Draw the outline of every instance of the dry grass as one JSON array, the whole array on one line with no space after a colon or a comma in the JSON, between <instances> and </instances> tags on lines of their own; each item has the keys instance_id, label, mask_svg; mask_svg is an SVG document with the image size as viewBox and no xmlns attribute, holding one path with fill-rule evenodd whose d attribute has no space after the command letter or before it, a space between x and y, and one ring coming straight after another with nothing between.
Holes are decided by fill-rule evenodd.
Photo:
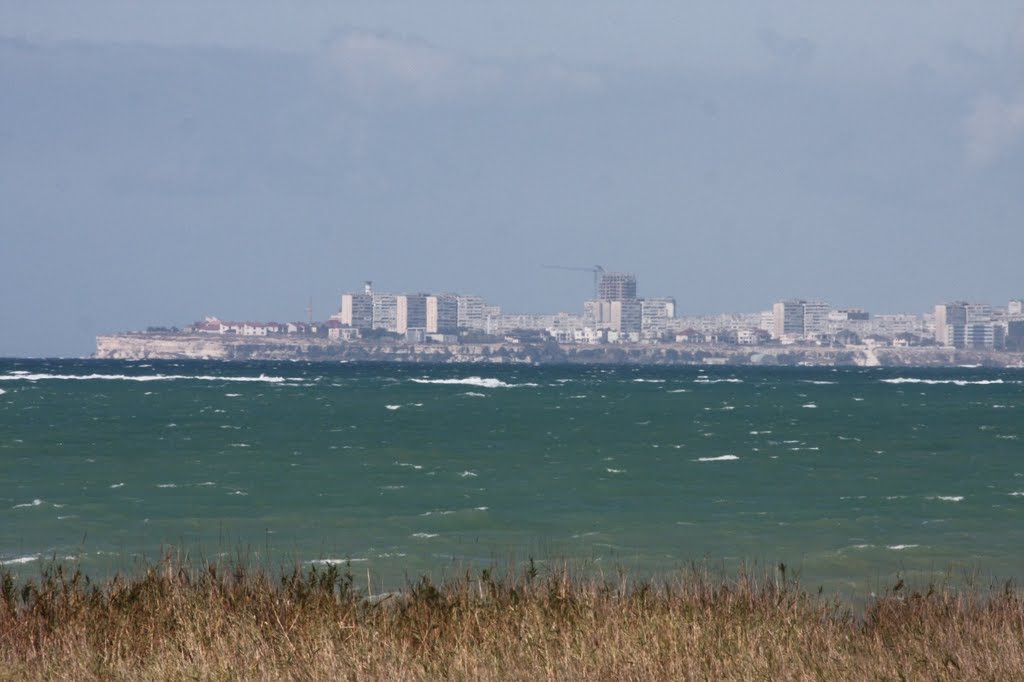
<instances>
[{"instance_id":1,"label":"dry grass","mask_svg":"<svg viewBox=\"0 0 1024 682\"><path fill-rule=\"evenodd\" d=\"M573 579L563 570L540 576L531 563L520 573L496 579L487 571L435 586L424 578L397 594L369 599L355 587L352 575L342 566L297 570L282 576L238 566L196 570L168 560L139 576L97 584L58 564L27 583L0 574L0 677L18 679L463 679L467 680L890 679L1024 679L1024 603L1011 588L984 594L943 589L907 594L898 586L855 613L836 600L809 594L785 579L784 571L759 579L743 573L731 580L716 580L698 566L663 584Z\"/></svg>"}]
</instances>

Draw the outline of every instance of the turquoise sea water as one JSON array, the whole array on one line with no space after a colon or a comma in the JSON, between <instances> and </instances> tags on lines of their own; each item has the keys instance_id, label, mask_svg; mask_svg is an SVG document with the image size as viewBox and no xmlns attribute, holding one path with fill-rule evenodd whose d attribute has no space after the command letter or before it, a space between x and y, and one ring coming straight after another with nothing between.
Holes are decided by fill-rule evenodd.
<instances>
[{"instance_id":1,"label":"turquoise sea water","mask_svg":"<svg viewBox=\"0 0 1024 682\"><path fill-rule=\"evenodd\" d=\"M205 560L226 554L278 565L350 558L356 571L387 587L424 571L440 577L469 565L504 567L527 558L567 561L584 569L652 577L703 559L727 568L740 562L787 563L809 583L846 593L885 585L897 573L919 581L976 570L984 578L1024 577L1024 372L1010 370L932 369L538 367L0 360L0 561L24 574L50 559L76 562L93 575L131 569L171 548Z\"/></svg>"}]
</instances>

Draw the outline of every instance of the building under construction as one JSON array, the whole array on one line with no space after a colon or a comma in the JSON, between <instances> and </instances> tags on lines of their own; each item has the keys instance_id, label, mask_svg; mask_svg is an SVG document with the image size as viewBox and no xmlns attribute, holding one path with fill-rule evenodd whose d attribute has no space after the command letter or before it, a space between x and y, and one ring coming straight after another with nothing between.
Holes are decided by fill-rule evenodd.
<instances>
[{"instance_id":1,"label":"building under construction","mask_svg":"<svg viewBox=\"0 0 1024 682\"><path fill-rule=\"evenodd\" d=\"M636 299L637 286L635 275L631 273L611 272L601 272L598 279L597 296L598 300L613 301L623 301Z\"/></svg>"}]
</instances>

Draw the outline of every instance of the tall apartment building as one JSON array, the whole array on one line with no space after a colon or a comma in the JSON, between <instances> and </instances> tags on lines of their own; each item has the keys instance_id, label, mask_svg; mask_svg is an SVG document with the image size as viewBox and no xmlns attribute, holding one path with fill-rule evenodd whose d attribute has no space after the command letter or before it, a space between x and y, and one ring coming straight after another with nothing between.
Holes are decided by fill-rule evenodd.
<instances>
[{"instance_id":1,"label":"tall apartment building","mask_svg":"<svg viewBox=\"0 0 1024 682\"><path fill-rule=\"evenodd\" d=\"M483 331L488 334L497 334L500 326L500 321L503 316L503 312L500 306L491 306L489 305L484 307L485 326Z\"/></svg>"},{"instance_id":2,"label":"tall apartment building","mask_svg":"<svg viewBox=\"0 0 1024 682\"><path fill-rule=\"evenodd\" d=\"M442 294L426 296L426 308L425 327L426 333L433 334L437 333L448 334L457 333L458 326L458 302L455 296Z\"/></svg>"},{"instance_id":3,"label":"tall apartment building","mask_svg":"<svg viewBox=\"0 0 1024 682\"><path fill-rule=\"evenodd\" d=\"M946 345L956 348L985 349L994 349L997 344L1001 346L1004 339L1004 331L1002 326L991 323L980 322L961 325L947 325L948 330L947 334L948 341Z\"/></svg>"},{"instance_id":4,"label":"tall apartment building","mask_svg":"<svg viewBox=\"0 0 1024 682\"><path fill-rule=\"evenodd\" d=\"M400 334L405 334L411 329L426 330L427 324L427 302L428 296L424 294L404 294L396 296L396 314L395 331Z\"/></svg>"},{"instance_id":5,"label":"tall apartment building","mask_svg":"<svg viewBox=\"0 0 1024 682\"><path fill-rule=\"evenodd\" d=\"M598 300L619 301L636 299L636 275L629 273L605 272L598 275Z\"/></svg>"},{"instance_id":6,"label":"tall apartment building","mask_svg":"<svg viewBox=\"0 0 1024 682\"><path fill-rule=\"evenodd\" d=\"M966 315L966 323L969 324L992 322L993 312L991 304L975 303L969 303L965 305Z\"/></svg>"},{"instance_id":7,"label":"tall apartment building","mask_svg":"<svg viewBox=\"0 0 1024 682\"><path fill-rule=\"evenodd\" d=\"M373 305L372 282L366 281L363 293L347 293L342 295L339 313L334 319L338 319L342 325L360 329L371 329L373 325Z\"/></svg>"},{"instance_id":8,"label":"tall apartment building","mask_svg":"<svg viewBox=\"0 0 1024 682\"><path fill-rule=\"evenodd\" d=\"M614 300L610 302L611 329L623 333L635 333L639 334L642 330L642 305L641 301L634 299L630 300Z\"/></svg>"},{"instance_id":9,"label":"tall apartment building","mask_svg":"<svg viewBox=\"0 0 1024 682\"><path fill-rule=\"evenodd\" d=\"M803 301L791 299L778 302L773 305L773 325L772 334L773 338L778 339L785 337L802 337L804 333L804 316Z\"/></svg>"},{"instance_id":10,"label":"tall apartment building","mask_svg":"<svg viewBox=\"0 0 1024 682\"><path fill-rule=\"evenodd\" d=\"M967 325L967 303L963 301L936 305L934 311L935 339L938 345L947 346L953 346L954 327Z\"/></svg>"},{"instance_id":11,"label":"tall apartment building","mask_svg":"<svg viewBox=\"0 0 1024 682\"><path fill-rule=\"evenodd\" d=\"M668 321L675 318L675 310L676 306L675 299L671 297L641 298L641 332L646 335L658 335L665 332L668 326Z\"/></svg>"},{"instance_id":12,"label":"tall apartment building","mask_svg":"<svg viewBox=\"0 0 1024 682\"><path fill-rule=\"evenodd\" d=\"M788 299L773 304L773 323L772 337L778 339L785 337L794 338L804 338L826 332L830 307L827 303L820 301L797 299Z\"/></svg>"},{"instance_id":13,"label":"tall apartment building","mask_svg":"<svg viewBox=\"0 0 1024 682\"><path fill-rule=\"evenodd\" d=\"M340 317L341 324L354 328L369 329L373 328L373 296L369 294L342 294Z\"/></svg>"},{"instance_id":14,"label":"tall apartment building","mask_svg":"<svg viewBox=\"0 0 1024 682\"><path fill-rule=\"evenodd\" d=\"M1007 307L1007 313L1010 315L1024 315L1024 300L1018 299L1010 300Z\"/></svg>"},{"instance_id":15,"label":"tall apartment building","mask_svg":"<svg viewBox=\"0 0 1024 682\"><path fill-rule=\"evenodd\" d=\"M475 330L486 331L487 327L488 310L489 308L482 297L473 295L461 295L457 297L457 325L459 328Z\"/></svg>"},{"instance_id":16,"label":"tall apartment building","mask_svg":"<svg viewBox=\"0 0 1024 682\"><path fill-rule=\"evenodd\" d=\"M991 304L960 302L940 304L935 307L935 338L937 343L946 347L991 349L1003 345L1005 331L1004 326L993 321Z\"/></svg>"},{"instance_id":17,"label":"tall apartment building","mask_svg":"<svg viewBox=\"0 0 1024 682\"><path fill-rule=\"evenodd\" d=\"M588 300L584 302L584 309L583 318L586 324L591 327L597 329L606 329L610 327L611 323L611 302L599 300Z\"/></svg>"},{"instance_id":18,"label":"tall apartment building","mask_svg":"<svg viewBox=\"0 0 1024 682\"><path fill-rule=\"evenodd\" d=\"M804 336L808 337L826 332L826 324L830 308L829 304L821 301L806 301L804 304Z\"/></svg>"},{"instance_id":19,"label":"tall apartment building","mask_svg":"<svg viewBox=\"0 0 1024 682\"><path fill-rule=\"evenodd\" d=\"M373 308L372 329L378 329L391 332L397 331L397 296L392 294L383 294L373 293Z\"/></svg>"}]
</instances>

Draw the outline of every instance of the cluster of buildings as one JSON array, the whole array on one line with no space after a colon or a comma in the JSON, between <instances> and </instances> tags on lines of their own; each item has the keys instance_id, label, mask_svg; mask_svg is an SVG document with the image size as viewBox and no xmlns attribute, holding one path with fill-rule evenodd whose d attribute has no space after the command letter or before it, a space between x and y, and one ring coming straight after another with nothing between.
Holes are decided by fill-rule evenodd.
<instances>
[{"instance_id":1,"label":"cluster of buildings","mask_svg":"<svg viewBox=\"0 0 1024 682\"><path fill-rule=\"evenodd\" d=\"M395 294L375 292L370 281L366 283L362 292L342 294L339 313L330 317L342 329L355 329L362 333L378 331L403 335L410 340L455 341L460 334L475 333L502 338L527 332L543 332L546 337L561 343L590 343L638 341L644 338L660 338L676 315L675 301L671 297L637 298L636 276L630 273L601 272L597 282L596 299L585 301L581 315L567 313L547 314L505 314L499 306L490 305L480 296L439 293Z\"/></svg>"},{"instance_id":2,"label":"cluster of buildings","mask_svg":"<svg viewBox=\"0 0 1024 682\"><path fill-rule=\"evenodd\" d=\"M1013 300L1004 308L995 308L988 304L959 302L941 304L936 306L933 318L935 342L939 345L958 348L1011 348L1017 350L1024 346L1024 300Z\"/></svg>"},{"instance_id":3,"label":"cluster of buildings","mask_svg":"<svg viewBox=\"0 0 1024 682\"><path fill-rule=\"evenodd\" d=\"M821 300L787 299L776 302L771 309L755 313L679 316L674 297L637 297L637 279L633 273L608 272L596 267L595 297L584 302L581 313L531 314L508 314L478 296L449 293L418 293L398 294L375 291L370 281L360 291L342 294L339 311L325 323L226 322L210 317L187 328L194 333L258 336L297 334L317 334L344 341L389 336L411 342L453 343L464 340L508 342L550 340L563 344L638 343L728 344L741 345L789 344L905 346L934 346L968 349L1001 349L1024 350L1024 300L1012 300L1005 308L979 303L957 302L938 304L930 314L871 314L861 309L835 309Z\"/></svg>"}]
</instances>

